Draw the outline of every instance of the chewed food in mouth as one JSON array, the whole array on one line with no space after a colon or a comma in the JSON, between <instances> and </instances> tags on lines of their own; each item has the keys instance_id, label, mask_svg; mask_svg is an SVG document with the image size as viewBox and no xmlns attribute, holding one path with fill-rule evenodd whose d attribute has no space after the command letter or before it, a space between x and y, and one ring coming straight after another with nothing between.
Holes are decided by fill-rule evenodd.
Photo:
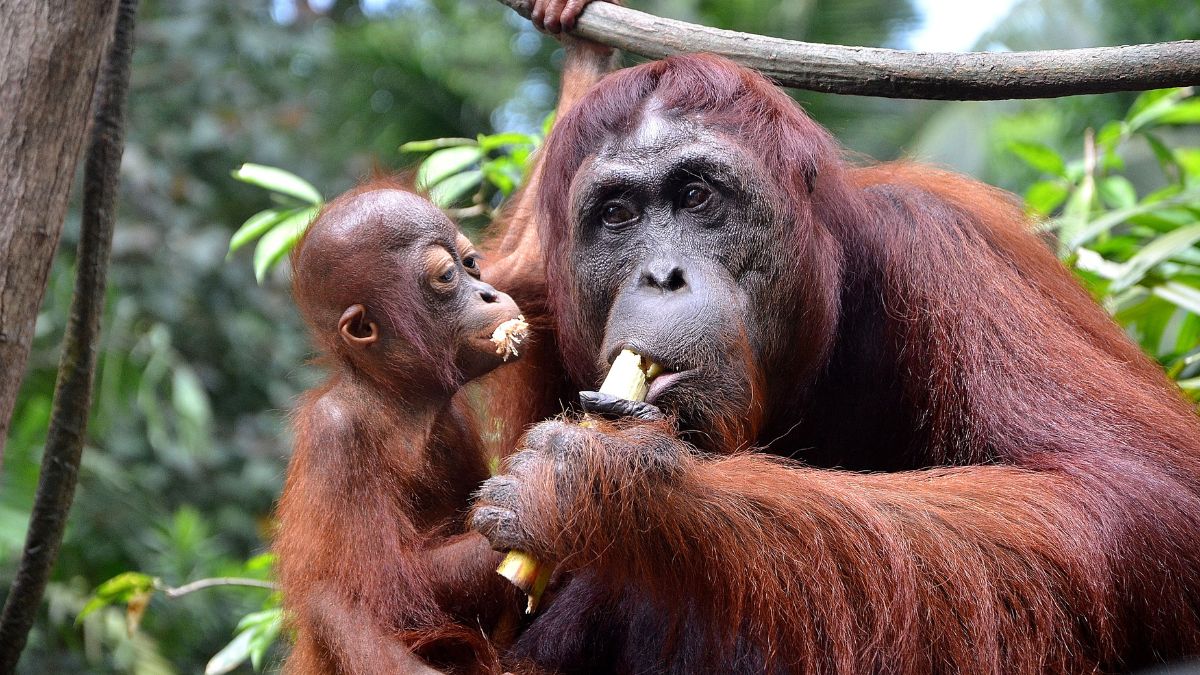
<instances>
[{"instance_id":1,"label":"chewed food in mouth","mask_svg":"<svg viewBox=\"0 0 1200 675\"><path fill-rule=\"evenodd\" d=\"M507 361L511 357L519 356L519 347L529 336L529 325L524 319L522 314L517 317L506 321L498 325L491 336L492 343L496 345L496 353L501 356L503 361Z\"/></svg>"}]
</instances>

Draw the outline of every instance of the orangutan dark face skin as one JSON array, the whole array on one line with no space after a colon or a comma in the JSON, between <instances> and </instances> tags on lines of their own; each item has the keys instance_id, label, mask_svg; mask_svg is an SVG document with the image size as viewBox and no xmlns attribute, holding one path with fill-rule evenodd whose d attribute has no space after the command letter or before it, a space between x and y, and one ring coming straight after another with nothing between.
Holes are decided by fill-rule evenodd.
<instances>
[{"instance_id":1,"label":"orangutan dark face skin","mask_svg":"<svg viewBox=\"0 0 1200 675\"><path fill-rule=\"evenodd\" d=\"M707 429L709 419L716 415L745 417L761 377L755 364L769 363L774 355L764 336L781 334L777 323L787 317L778 307L765 307L757 300L775 296L763 290L783 284L794 262L775 255L779 233L768 182L755 158L746 155L743 147L686 120L648 114L633 133L613 138L581 168L570 192L574 234L575 294L584 316L607 317L601 333L588 336L602 373L621 349L628 347L664 366L669 372L653 381L647 401L677 415L685 428Z\"/></svg>"}]
</instances>

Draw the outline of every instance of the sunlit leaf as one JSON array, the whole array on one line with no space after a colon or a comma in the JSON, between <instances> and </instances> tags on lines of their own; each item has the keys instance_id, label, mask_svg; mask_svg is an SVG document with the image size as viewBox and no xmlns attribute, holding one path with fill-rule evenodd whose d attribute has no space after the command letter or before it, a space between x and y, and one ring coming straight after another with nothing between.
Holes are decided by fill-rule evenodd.
<instances>
[{"instance_id":1,"label":"sunlit leaf","mask_svg":"<svg viewBox=\"0 0 1200 675\"><path fill-rule=\"evenodd\" d=\"M1023 142L1011 142L1008 148L1030 166L1044 173L1062 177L1066 176L1066 166L1061 156L1051 148L1042 144Z\"/></svg>"},{"instance_id":2,"label":"sunlit leaf","mask_svg":"<svg viewBox=\"0 0 1200 675\"><path fill-rule=\"evenodd\" d=\"M485 176L490 183L494 185L506 196L512 193L522 178L522 168L515 162L510 159L502 157L485 163L482 168Z\"/></svg>"},{"instance_id":3,"label":"sunlit leaf","mask_svg":"<svg viewBox=\"0 0 1200 675\"><path fill-rule=\"evenodd\" d=\"M100 585L75 619L77 623L90 614L106 605L129 602L134 596L153 591L156 579L149 575L137 572L125 572L110 579Z\"/></svg>"},{"instance_id":4,"label":"sunlit leaf","mask_svg":"<svg viewBox=\"0 0 1200 675\"><path fill-rule=\"evenodd\" d=\"M247 560L244 565L244 569L248 572L257 572L268 571L275 565L276 559L276 555L272 552L267 552L255 556Z\"/></svg>"},{"instance_id":5,"label":"sunlit leaf","mask_svg":"<svg viewBox=\"0 0 1200 675\"><path fill-rule=\"evenodd\" d=\"M1157 123L1160 118L1174 108L1180 100L1190 95L1190 89L1173 88L1171 89L1157 90L1143 93L1135 101L1126 117L1129 129L1135 131Z\"/></svg>"},{"instance_id":6,"label":"sunlit leaf","mask_svg":"<svg viewBox=\"0 0 1200 675\"><path fill-rule=\"evenodd\" d=\"M1068 249L1072 250L1119 225L1135 215L1152 212L1166 207L1200 199L1200 189L1184 192L1158 202L1150 203L1144 202L1128 209L1115 210L1098 217L1093 221L1072 232L1070 237L1066 236L1064 227L1060 232L1060 236ZM1066 220L1065 215L1060 220Z\"/></svg>"},{"instance_id":7,"label":"sunlit leaf","mask_svg":"<svg viewBox=\"0 0 1200 675\"><path fill-rule=\"evenodd\" d=\"M442 208L447 208L452 206L463 197L469 194L479 186L482 180L482 172L477 169L456 174L440 182L428 191L430 201Z\"/></svg>"},{"instance_id":8,"label":"sunlit leaf","mask_svg":"<svg viewBox=\"0 0 1200 675\"><path fill-rule=\"evenodd\" d=\"M1075 253L1075 266L1082 270L1090 272L1108 280L1115 278L1120 273L1121 265L1107 260L1097 252L1086 248L1080 248Z\"/></svg>"},{"instance_id":9,"label":"sunlit leaf","mask_svg":"<svg viewBox=\"0 0 1200 675\"><path fill-rule=\"evenodd\" d=\"M1170 108L1160 115L1156 120L1158 124L1169 124L1173 125L1190 124L1200 124L1200 99L1193 99L1181 102Z\"/></svg>"},{"instance_id":10,"label":"sunlit leaf","mask_svg":"<svg viewBox=\"0 0 1200 675\"><path fill-rule=\"evenodd\" d=\"M1137 200L1136 190L1129 180L1121 176L1111 176L1100 181L1098 185L1098 191L1101 198L1108 207L1113 209L1130 208L1136 204Z\"/></svg>"},{"instance_id":11,"label":"sunlit leaf","mask_svg":"<svg viewBox=\"0 0 1200 675\"><path fill-rule=\"evenodd\" d=\"M233 177L241 181L275 192L293 197L308 204L317 204L322 202L322 196L311 184L298 176L282 169L256 164L247 163L242 165L239 169L233 172Z\"/></svg>"},{"instance_id":12,"label":"sunlit leaf","mask_svg":"<svg viewBox=\"0 0 1200 675\"><path fill-rule=\"evenodd\" d=\"M246 244L259 237L292 213L297 209L280 210L276 209L267 209L256 214L247 219L231 238L228 251L231 254Z\"/></svg>"},{"instance_id":13,"label":"sunlit leaf","mask_svg":"<svg viewBox=\"0 0 1200 675\"><path fill-rule=\"evenodd\" d=\"M1146 91L1139 94L1129 109L1126 115L1127 120L1134 118L1156 102L1166 97L1179 94L1180 88L1166 88Z\"/></svg>"},{"instance_id":14,"label":"sunlit leaf","mask_svg":"<svg viewBox=\"0 0 1200 675\"><path fill-rule=\"evenodd\" d=\"M261 284L270 268L289 252L302 235L309 222L316 213L319 207L313 206L296 212L278 224L260 238L254 253L254 268L257 281Z\"/></svg>"},{"instance_id":15,"label":"sunlit leaf","mask_svg":"<svg viewBox=\"0 0 1200 675\"><path fill-rule=\"evenodd\" d=\"M1179 251L1190 247L1200 240L1200 222L1157 237L1142 248L1131 258L1123 264L1121 273L1113 282L1111 291L1115 292L1140 281L1151 268L1174 255Z\"/></svg>"},{"instance_id":16,"label":"sunlit leaf","mask_svg":"<svg viewBox=\"0 0 1200 675\"><path fill-rule=\"evenodd\" d=\"M1124 123L1120 121L1112 121L1105 124L1097 134L1095 138L1097 146L1111 153L1119 141L1126 132L1126 127Z\"/></svg>"},{"instance_id":17,"label":"sunlit leaf","mask_svg":"<svg viewBox=\"0 0 1200 675\"><path fill-rule=\"evenodd\" d=\"M484 152L490 152L505 147L503 146L522 145L531 146L537 144L537 139L527 134L511 132L480 136L479 141L479 145Z\"/></svg>"},{"instance_id":18,"label":"sunlit leaf","mask_svg":"<svg viewBox=\"0 0 1200 675\"><path fill-rule=\"evenodd\" d=\"M476 146L460 146L439 150L432 154L422 162L418 170L416 181L418 187L427 190L437 186L441 182L453 176L458 175L474 165L481 159L482 154L480 148Z\"/></svg>"},{"instance_id":19,"label":"sunlit leaf","mask_svg":"<svg viewBox=\"0 0 1200 675\"><path fill-rule=\"evenodd\" d=\"M1025 193L1024 197L1029 210L1043 216L1048 215L1061 205L1069 193L1069 188L1065 183L1054 181L1037 181Z\"/></svg>"},{"instance_id":20,"label":"sunlit leaf","mask_svg":"<svg viewBox=\"0 0 1200 675\"><path fill-rule=\"evenodd\" d=\"M246 661L250 656L254 634L250 631L242 631L237 634L228 644L209 660L204 671L205 675L222 675L230 672Z\"/></svg>"},{"instance_id":21,"label":"sunlit leaf","mask_svg":"<svg viewBox=\"0 0 1200 675\"><path fill-rule=\"evenodd\" d=\"M1200 314L1200 289L1196 288L1174 281L1154 286L1151 291L1156 295L1184 309L1196 314Z\"/></svg>"},{"instance_id":22,"label":"sunlit leaf","mask_svg":"<svg viewBox=\"0 0 1200 675\"><path fill-rule=\"evenodd\" d=\"M421 153L428 152L444 148L471 145L477 145L477 140L468 138L449 137L435 139L407 142L400 146L399 150L403 152Z\"/></svg>"}]
</instances>

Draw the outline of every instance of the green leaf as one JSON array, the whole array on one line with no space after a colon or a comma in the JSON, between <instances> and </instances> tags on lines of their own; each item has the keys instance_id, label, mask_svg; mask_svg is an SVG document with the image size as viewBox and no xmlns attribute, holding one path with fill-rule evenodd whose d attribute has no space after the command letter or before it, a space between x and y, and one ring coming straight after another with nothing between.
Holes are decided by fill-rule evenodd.
<instances>
[{"instance_id":1,"label":"green leaf","mask_svg":"<svg viewBox=\"0 0 1200 675\"><path fill-rule=\"evenodd\" d=\"M1069 188L1065 183L1057 181L1037 181L1024 194L1027 207L1030 211L1043 216L1048 215L1064 202L1069 192Z\"/></svg>"},{"instance_id":2,"label":"green leaf","mask_svg":"<svg viewBox=\"0 0 1200 675\"><path fill-rule=\"evenodd\" d=\"M307 204L320 204L323 200L321 194L308 182L292 173L275 167L246 163L232 173L233 177L240 181L298 199Z\"/></svg>"},{"instance_id":3,"label":"green leaf","mask_svg":"<svg viewBox=\"0 0 1200 675\"><path fill-rule=\"evenodd\" d=\"M1070 232L1071 236L1067 236L1068 232L1064 226L1059 233L1067 249L1073 250L1122 223L1134 216L1159 210L1164 207L1171 206L1190 201L1200 199L1200 190L1193 190L1175 195L1157 202L1144 202L1133 207L1109 212L1080 228ZM1058 221L1068 220L1065 216Z\"/></svg>"},{"instance_id":4,"label":"green leaf","mask_svg":"<svg viewBox=\"0 0 1200 675\"><path fill-rule=\"evenodd\" d=\"M283 613L281 608L276 607L247 615L238 623L238 629L250 634L249 657L255 670L261 670L263 658L268 650L278 637L281 631L283 620Z\"/></svg>"},{"instance_id":5,"label":"green leaf","mask_svg":"<svg viewBox=\"0 0 1200 675\"><path fill-rule=\"evenodd\" d=\"M1142 93L1137 97L1126 114L1127 121L1132 119L1140 114L1148 108L1164 98L1178 93L1181 88L1168 88L1164 89L1150 90Z\"/></svg>"},{"instance_id":6,"label":"green leaf","mask_svg":"<svg viewBox=\"0 0 1200 675\"><path fill-rule=\"evenodd\" d=\"M543 138L547 137L550 133L556 120L556 111L551 111L542 122L541 133Z\"/></svg>"},{"instance_id":7,"label":"green leaf","mask_svg":"<svg viewBox=\"0 0 1200 675\"><path fill-rule=\"evenodd\" d=\"M523 173L521 166L510 159L502 157L485 163L482 168L485 176L489 182L498 188L503 195L507 196L513 192L522 179Z\"/></svg>"},{"instance_id":8,"label":"green leaf","mask_svg":"<svg viewBox=\"0 0 1200 675\"><path fill-rule=\"evenodd\" d=\"M231 238L228 252L231 254L246 244L262 235L298 209L279 210L275 209L267 209L252 216L243 223Z\"/></svg>"},{"instance_id":9,"label":"green leaf","mask_svg":"<svg viewBox=\"0 0 1200 675\"><path fill-rule=\"evenodd\" d=\"M402 144L398 149L403 152L423 153L445 148L470 145L476 145L477 140L468 138L448 137L419 141L413 141Z\"/></svg>"},{"instance_id":10,"label":"green leaf","mask_svg":"<svg viewBox=\"0 0 1200 675\"><path fill-rule=\"evenodd\" d=\"M456 174L442 181L428 191L428 199L441 208L448 208L452 206L463 197L470 193L479 186L482 180L482 171L477 169Z\"/></svg>"},{"instance_id":11,"label":"green leaf","mask_svg":"<svg viewBox=\"0 0 1200 675\"><path fill-rule=\"evenodd\" d=\"M246 661L250 656L254 634L250 631L241 631L228 644L209 660L204 671L205 675L222 675L230 672Z\"/></svg>"},{"instance_id":12,"label":"green leaf","mask_svg":"<svg viewBox=\"0 0 1200 675\"><path fill-rule=\"evenodd\" d=\"M244 569L249 573L267 571L271 570L276 562L276 555L272 552L267 552L255 556L247 560L244 564Z\"/></svg>"},{"instance_id":13,"label":"green leaf","mask_svg":"<svg viewBox=\"0 0 1200 675\"><path fill-rule=\"evenodd\" d=\"M1173 106L1160 115L1156 120L1158 124L1184 125L1185 124L1200 124L1200 99L1193 99L1181 102Z\"/></svg>"},{"instance_id":14,"label":"green leaf","mask_svg":"<svg viewBox=\"0 0 1200 675\"><path fill-rule=\"evenodd\" d=\"M256 279L261 284L270 268L289 252L302 235L309 223L320 207L314 206L298 211L278 224L271 230L261 237L256 247L253 260Z\"/></svg>"},{"instance_id":15,"label":"green leaf","mask_svg":"<svg viewBox=\"0 0 1200 675\"><path fill-rule=\"evenodd\" d=\"M430 155L419 167L415 184L422 189L431 189L441 182L468 169L477 163L482 158L482 152L478 146L462 146L440 150Z\"/></svg>"},{"instance_id":16,"label":"green leaf","mask_svg":"<svg viewBox=\"0 0 1200 675\"><path fill-rule=\"evenodd\" d=\"M1116 292L1140 281L1150 269L1174 255L1179 251L1190 247L1200 240L1200 222L1155 238L1146 245L1136 254L1122 265L1122 271L1112 284L1109 292Z\"/></svg>"},{"instance_id":17,"label":"green leaf","mask_svg":"<svg viewBox=\"0 0 1200 675\"><path fill-rule=\"evenodd\" d=\"M1030 166L1044 173L1062 177L1066 177L1066 167L1064 161L1060 155L1052 149L1042 144L1023 142L1011 142L1008 148Z\"/></svg>"},{"instance_id":18,"label":"green leaf","mask_svg":"<svg viewBox=\"0 0 1200 675\"><path fill-rule=\"evenodd\" d=\"M1098 189L1099 195L1106 205L1113 209L1129 208L1135 205L1137 201L1136 190L1129 180L1121 176L1114 176L1103 179L1099 184Z\"/></svg>"},{"instance_id":19,"label":"green leaf","mask_svg":"<svg viewBox=\"0 0 1200 675\"><path fill-rule=\"evenodd\" d=\"M120 574L101 584L79 613L76 619L77 624L88 615L105 606L117 603L125 603L137 595L152 591L155 587L156 579L146 574L131 571Z\"/></svg>"},{"instance_id":20,"label":"green leaf","mask_svg":"<svg viewBox=\"0 0 1200 675\"><path fill-rule=\"evenodd\" d=\"M1154 124L1164 115L1174 108L1179 100L1187 97L1190 93L1188 89L1174 88L1170 89L1158 90L1143 93L1135 101L1126 117L1129 129L1135 131Z\"/></svg>"},{"instance_id":21,"label":"green leaf","mask_svg":"<svg viewBox=\"0 0 1200 675\"><path fill-rule=\"evenodd\" d=\"M1155 156L1163 172L1169 180L1176 180L1179 176L1180 168L1173 151L1166 146L1156 135L1146 132L1140 134L1147 142ZM1173 169L1175 174L1171 175Z\"/></svg>"},{"instance_id":22,"label":"green leaf","mask_svg":"<svg viewBox=\"0 0 1200 675\"><path fill-rule=\"evenodd\" d=\"M479 144L481 148L485 153L500 149L506 146L519 145L532 146L537 144L537 139L531 135L514 132L506 132L490 135L480 136L479 140Z\"/></svg>"},{"instance_id":23,"label":"green leaf","mask_svg":"<svg viewBox=\"0 0 1200 675\"><path fill-rule=\"evenodd\" d=\"M1096 135L1096 144L1107 151L1111 152L1125 134L1127 130L1125 124L1120 121L1110 121L1104 125Z\"/></svg>"},{"instance_id":24,"label":"green leaf","mask_svg":"<svg viewBox=\"0 0 1200 675\"><path fill-rule=\"evenodd\" d=\"M1200 315L1200 290L1178 282L1171 281L1164 284L1157 285L1152 288L1152 292L1159 297L1195 314Z\"/></svg>"}]
</instances>

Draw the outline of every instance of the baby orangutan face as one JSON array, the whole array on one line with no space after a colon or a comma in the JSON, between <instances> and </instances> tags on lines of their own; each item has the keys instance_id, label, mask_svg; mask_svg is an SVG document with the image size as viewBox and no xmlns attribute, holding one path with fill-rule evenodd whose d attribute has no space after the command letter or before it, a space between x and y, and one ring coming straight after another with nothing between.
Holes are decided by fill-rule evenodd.
<instances>
[{"instance_id":1,"label":"baby orangutan face","mask_svg":"<svg viewBox=\"0 0 1200 675\"><path fill-rule=\"evenodd\" d=\"M329 347L357 368L388 385L440 385L449 391L496 368L510 355L492 337L499 326L519 317L519 309L509 296L481 281L479 257L472 245L440 210L419 196L400 189L382 188L350 192L333 201L310 227L296 257L296 298L319 335L324 315L336 323L336 338Z\"/></svg>"}]
</instances>

